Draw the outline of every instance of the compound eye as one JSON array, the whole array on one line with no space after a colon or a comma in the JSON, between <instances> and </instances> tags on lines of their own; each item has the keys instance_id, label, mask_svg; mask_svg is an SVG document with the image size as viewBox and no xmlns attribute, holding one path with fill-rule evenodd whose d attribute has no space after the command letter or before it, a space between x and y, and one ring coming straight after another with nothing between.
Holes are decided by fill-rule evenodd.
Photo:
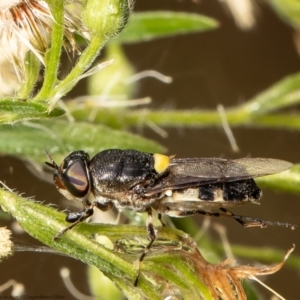
<instances>
[{"instance_id":1,"label":"compound eye","mask_svg":"<svg viewBox=\"0 0 300 300\"><path fill-rule=\"evenodd\" d=\"M64 170L63 171L61 175L62 180L65 187L71 195L75 197L82 198L86 196L89 191L89 177L87 172L88 172L86 163L82 160L77 160L72 163Z\"/></svg>"}]
</instances>

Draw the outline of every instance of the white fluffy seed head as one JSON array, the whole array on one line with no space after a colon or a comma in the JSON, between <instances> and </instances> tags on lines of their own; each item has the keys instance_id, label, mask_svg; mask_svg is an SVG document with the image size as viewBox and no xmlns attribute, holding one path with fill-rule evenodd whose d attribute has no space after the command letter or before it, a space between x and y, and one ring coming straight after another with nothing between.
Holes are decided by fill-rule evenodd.
<instances>
[{"instance_id":1,"label":"white fluffy seed head","mask_svg":"<svg viewBox=\"0 0 300 300\"><path fill-rule=\"evenodd\" d=\"M42 0L0 0L0 47L1 51L0 60L0 89L1 87L1 82L5 76L3 73L4 63L9 62L12 64L19 82L24 81L25 70L24 59L29 50L44 64L44 54L50 45L52 27L55 22L50 9L46 1ZM82 3L77 0L73 0L66 4L64 10L64 30L65 40L64 47L68 50L75 52L77 48L74 36L75 32L82 35L88 39L89 35L80 18L80 14Z\"/></svg>"},{"instance_id":2,"label":"white fluffy seed head","mask_svg":"<svg viewBox=\"0 0 300 300\"><path fill-rule=\"evenodd\" d=\"M21 0L0 0L0 11L3 11L19 4L23 1Z\"/></svg>"}]
</instances>

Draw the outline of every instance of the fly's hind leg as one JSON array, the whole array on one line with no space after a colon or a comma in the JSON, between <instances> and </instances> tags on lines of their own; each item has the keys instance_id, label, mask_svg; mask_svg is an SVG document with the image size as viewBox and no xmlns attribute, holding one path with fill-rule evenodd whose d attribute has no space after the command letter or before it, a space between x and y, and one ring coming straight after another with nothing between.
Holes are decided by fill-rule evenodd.
<instances>
[{"instance_id":1,"label":"fly's hind leg","mask_svg":"<svg viewBox=\"0 0 300 300\"><path fill-rule=\"evenodd\" d=\"M259 227L264 228L268 226L278 226L283 227L290 228L293 230L298 226L289 223L285 223L274 221L267 221L256 218L250 217L245 216L235 215L231 212L228 210L224 208L220 208L220 210L225 214L223 215L232 218L245 227Z\"/></svg>"},{"instance_id":2,"label":"fly's hind leg","mask_svg":"<svg viewBox=\"0 0 300 300\"><path fill-rule=\"evenodd\" d=\"M157 232L153 224L152 212L151 209L147 211L148 215L147 222L146 220L146 225L147 229L148 237L150 240L150 241L146 247L144 248L143 252L139 258L138 265L138 273L136 278L134 282L134 286L137 286L140 274L141 263L147 254L155 240L157 236Z\"/></svg>"},{"instance_id":3,"label":"fly's hind leg","mask_svg":"<svg viewBox=\"0 0 300 300\"><path fill-rule=\"evenodd\" d=\"M220 209L221 212L210 212L198 210L186 211L181 211L177 212L176 210L176 216L179 217L192 216L190 215L201 214L206 216L215 217L225 217L233 219L245 227L259 227L264 228L268 226L277 226L290 228L293 230L298 226L287 223L275 222L270 221L266 221L256 218L238 215L234 215L233 213L226 209L222 207ZM169 216L173 214L169 212L168 211ZM174 217L175 213L173 213Z\"/></svg>"}]
</instances>

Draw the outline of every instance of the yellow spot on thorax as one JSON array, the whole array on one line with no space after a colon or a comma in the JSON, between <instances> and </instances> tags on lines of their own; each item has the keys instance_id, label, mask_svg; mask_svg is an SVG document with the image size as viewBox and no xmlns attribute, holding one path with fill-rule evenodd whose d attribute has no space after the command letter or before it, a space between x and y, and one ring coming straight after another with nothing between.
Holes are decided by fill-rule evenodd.
<instances>
[{"instance_id":1,"label":"yellow spot on thorax","mask_svg":"<svg viewBox=\"0 0 300 300\"><path fill-rule=\"evenodd\" d=\"M154 155L153 153L154 161L154 168L156 172L160 174L162 173L168 168L170 160L169 157L161 154L155 153Z\"/></svg>"}]
</instances>

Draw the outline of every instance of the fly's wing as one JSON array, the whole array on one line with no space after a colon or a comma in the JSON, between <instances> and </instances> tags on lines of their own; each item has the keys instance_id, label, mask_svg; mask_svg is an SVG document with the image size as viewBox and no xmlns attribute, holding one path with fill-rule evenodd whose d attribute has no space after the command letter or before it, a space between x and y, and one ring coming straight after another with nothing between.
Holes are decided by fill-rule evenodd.
<instances>
[{"instance_id":1,"label":"fly's wing","mask_svg":"<svg viewBox=\"0 0 300 300\"><path fill-rule=\"evenodd\" d=\"M207 184L213 183L243 180L282 172L292 167L292 163L281 160L268 158L244 158L232 160L217 158L173 158L170 162L169 170L167 176L163 177L156 185L147 190L146 194L154 194L169 189L173 190Z\"/></svg>"},{"instance_id":2,"label":"fly's wing","mask_svg":"<svg viewBox=\"0 0 300 300\"><path fill-rule=\"evenodd\" d=\"M244 158L232 160L217 158L187 158L185 159L172 159L170 163L170 173L180 176L185 175L200 178L204 178L217 179L222 178L235 181L240 179L244 179L269 175L282 172L292 167L294 165L289 162L281 160L268 158Z\"/></svg>"}]
</instances>

